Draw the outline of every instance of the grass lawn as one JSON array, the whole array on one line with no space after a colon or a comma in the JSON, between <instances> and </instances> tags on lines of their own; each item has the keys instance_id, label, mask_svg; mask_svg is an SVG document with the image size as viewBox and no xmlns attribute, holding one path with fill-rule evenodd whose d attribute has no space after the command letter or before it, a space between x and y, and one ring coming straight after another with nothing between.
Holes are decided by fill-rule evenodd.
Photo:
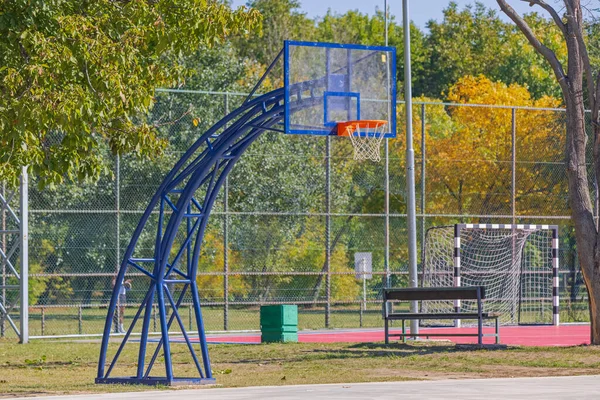
<instances>
[{"instance_id":1,"label":"grass lawn","mask_svg":"<svg viewBox=\"0 0 600 400\"><path fill-rule=\"evenodd\" d=\"M402 345L328 343L318 344L209 345L213 373L219 385L227 387L321 383L389 381L424 379L547 376L596 374L600 365L600 347L586 346L559 348L526 347L518 348L476 349L472 347L458 347L445 342L424 344ZM35 341L27 345L20 345L13 341L0 341L0 397L74 393L133 391L156 389L142 386L99 385L93 383L96 373L99 344L88 342ZM175 376L196 376L185 345L175 344L172 346ZM123 367L117 367L112 376L131 374L136 364L136 348L128 347L120 358ZM152 375L163 374L162 364L157 364ZM116 343L111 350L116 351Z\"/></svg>"}]
</instances>

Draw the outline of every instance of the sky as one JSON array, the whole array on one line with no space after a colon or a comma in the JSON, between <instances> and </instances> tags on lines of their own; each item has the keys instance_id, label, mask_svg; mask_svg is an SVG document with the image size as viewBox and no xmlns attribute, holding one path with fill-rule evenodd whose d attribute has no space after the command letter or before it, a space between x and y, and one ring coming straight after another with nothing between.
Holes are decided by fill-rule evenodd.
<instances>
[{"instance_id":1,"label":"sky","mask_svg":"<svg viewBox=\"0 0 600 400\"><path fill-rule=\"evenodd\" d=\"M384 0L300 0L302 11L312 18L325 15L328 9L338 13L342 14L350 10L357 10L371 15L375 13L376 7L383 9ZM409 0L409 9L411 20L420 28L424 30L427 22L431 19L441 21L443 15L442 10L448 6L450 0ZM388 0L388 4L390 9L390 13L396 17L396 21L400 23L402 20L402 0ZM509 0L509 4L520 13L533 11L527 4L519 0ZM486 7L494 9L503 16L497 4L496 0L480 0ZM461 9L470 4L474 4L475 0L454 0ZM233 5L237 6L246 4L247 0L233 0Z\"/></svg>"}]
</instances>

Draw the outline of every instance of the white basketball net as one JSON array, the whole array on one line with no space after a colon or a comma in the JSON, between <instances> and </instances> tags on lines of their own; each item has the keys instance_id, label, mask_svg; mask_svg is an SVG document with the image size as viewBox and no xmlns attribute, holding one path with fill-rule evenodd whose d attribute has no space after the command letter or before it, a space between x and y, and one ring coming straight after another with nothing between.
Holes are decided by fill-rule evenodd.
<instances>
[{"instance_id":1,"label":"white basketball net","mask_svg":"<svg viewBox=\"0 0 600 400\"><path fill-rule=\"evenodd\" d=\"M354 159L360 161L369 159L374 162L381 162L381 156L380 151L387 125L385 124L375 128L362 128L358 126L355 126L355 131L349 135L354 149ZM348 129L352 129L349 126Z\"/></svg>"}]
</instances>

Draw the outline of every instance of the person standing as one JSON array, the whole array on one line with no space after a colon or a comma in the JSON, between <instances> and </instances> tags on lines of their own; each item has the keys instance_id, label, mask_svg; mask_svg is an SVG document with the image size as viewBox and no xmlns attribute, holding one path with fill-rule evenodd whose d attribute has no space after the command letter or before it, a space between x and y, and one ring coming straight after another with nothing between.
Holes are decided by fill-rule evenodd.
<instances>
[{"instance_id":1,"label":"person standing","mask_svg":"<svg viewBox=\"0 0 600 400\"><path fill-rule=\"evenodd\" d=\"M126 280L120 285L116 310L113 316L114 330L115 333L125 333L123 325L124 315L126 303L126 295L127 291L131 289L132 285L131 283L131 279ZM113 278L112 282L113 288L116 282L116 278Z\"/></svg>"}]
</instances>

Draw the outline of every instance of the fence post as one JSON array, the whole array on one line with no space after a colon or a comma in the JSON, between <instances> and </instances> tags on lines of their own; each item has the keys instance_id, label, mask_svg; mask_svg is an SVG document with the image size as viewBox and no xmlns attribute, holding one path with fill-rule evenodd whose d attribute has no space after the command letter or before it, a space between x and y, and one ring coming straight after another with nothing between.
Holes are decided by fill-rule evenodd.
<instances>
[{"instance_id":1,"label":"fence post","mask_svg":"<svg viewBox=\"0 0 600 400\"><path fill-rule=\"evenodd\" d=\"M80 336L83 332L82 325L82 307L81 304L78 308L78 329Z\"/></svg>"},{"instance_id":2,"label":"fence post","mask_svg":"<svg viewBox=\"0 0 600 400\"><path fill-rule=\"evenodd\" d=\"M45 307L42 307L41 310L41 336L44 336L45 332Z\"/></svg>"},{"instance_id":3,"label":"fence post","mask_svg":"<svg viewBox=\"0 0 600 400\"><path fill-rule=\"evenodd\" d=\"M115 163L115 207L116 229L115 233L116 237L115 254L115 273L114 277L116 286L116 278L118 274L120 266L120 156L116 154ZM114 329L117 331L119 330L120 313L120 308L118 305L113 316Z\"/></svg>"},{"instance_id":4,"label":"fence post","mask_svg":"<svg viewBox=\"0 0 600 400\"><path fill-rule=\"evenodd\" d=\"M359 307L359 327L362 328L363 326L363 307L361 304Z\"/></svg>"},{"instance_id":5,"label":"fence post","mask_svg":"<svg viewBox=\"0 0 600 400\"><path fill-rule=\"evenodd\" d=\"M425 260L425 246L426 224L426 219L425 215L426 211L426 115L425 104L421 104L421 216L421 273L424 274Z\"/></svg>"},{"instance_id":6,"label":"fence post","mask_svg":"<svg viewBox=\"0 0 600 400\"><path fill-rule=\"evenodd\" d=\"M511 166L512 170L511 185L511 205L512 225L516 224L516 109L512 108L511 112L512 116L511 121Z\"/></svg>"},{"instance_id":7,"label":"fence post","mask_svg":"<svg viewBox=\"0 0 600 400\"><path fill-rule=\"evenodd\" d=\"M29 263L28 256L28 176L27 167L22 167L21 171L20 198L20 276L20 343L25 344L29 342L29 332L28 328L29 322L29 312L28 305L29 301L28 294Z\"/></svg>"},{"instance_id":8,"label":"fence post","mask_svg":"<svg viewBox=\"0 0 600 400\"><path fill-rule=\"evenodd\" d=\"M223 282L224 290L224 330L228 331L229 323L228 325L229 315L229 268L228 249L229 245L228 228L228 221L229 217L228 212L228 195L229 189L228 180L228 176L226 176L224 184L224 219L223 226L224 248L224 284ZM228 95L224 94L224 109L225 115L229 115L229 102Z\"/></svg>"},{"instance_id":9,"label":"fence post","mask_svg":"<svg viewBox=\"0 0 600 400\"><path fill-rule=\"evenodd\" d=\"M117 274L120 266L120 157L118 154L116 157L115 173L116 177L115 182L115 201L116 223L116 254L115 267Z\"/></svg>"},{"instance_id":10,"label":"fence post","mask_svg":"<svg viewBox=\"0 0 600 400\"><path fill-rule=\"evenodd\" d=\"M0 284L2 288L1 294L0 303L5 304L6 302L6 260L2 256L2 279ZM6 233L4 233L6 230L6 209L2 203L1 214L2 224L1 228L3 233L2 234L2 250L5 255L7 251L6 240ZM5 320L3 312L0 316L0 337L5 337ZM4 182L2 184L2 197L6 199L6 186Z\"/></svg>"},{"instance_id":11,"label":"fence post","mask_svg":"<svg viewBox=\"0 0 600 400\"><path fill-rule=\"evenodd\" d=\"M115 207L116 229L115 234L116 234L115 257L115 280L118 274L120 266L120 157L118 154L115 159ZM115 311L114 322L115 326L115 330L119 330L120 311L120 307L117 307ZM116 286L116 280L115 283Z\"/></svg>"},{"instance_id":12,"label":"fence post","mask_svg":"<svg viewBox=\"0 0 600 400\"><path fill-rule=\"evenodd\" d=\"M512 107L511 112L511 212L512 220L511 218L512 230L512 256L513 264L516 257L516 240L515 236L516 212L516 109ZM511 320L518 312L518 321L520 324L520 307L513 301L511 312ZM517 296L519 303L521 300L520 289L518 294L514 294L513 297ZM522 275L520 279L524 279ZM520 272L522 273L522 268Z\"/></svg>"},{"instance_id":13,"label":"fence post","mask_svg":"<svg viewBox=\"0 0 600 400\"><path fill-rule=\"evenodd\" d=\"M325 236L326 258L326 296L325 319L325 327L330 328L331 298L331 270L330 266L331 256L331 214L331 192L330 194L331 186L331 137L327 135L326 144L326 191L325 195L326 209L326 223Z\"/></svg>"}]
</instances>

